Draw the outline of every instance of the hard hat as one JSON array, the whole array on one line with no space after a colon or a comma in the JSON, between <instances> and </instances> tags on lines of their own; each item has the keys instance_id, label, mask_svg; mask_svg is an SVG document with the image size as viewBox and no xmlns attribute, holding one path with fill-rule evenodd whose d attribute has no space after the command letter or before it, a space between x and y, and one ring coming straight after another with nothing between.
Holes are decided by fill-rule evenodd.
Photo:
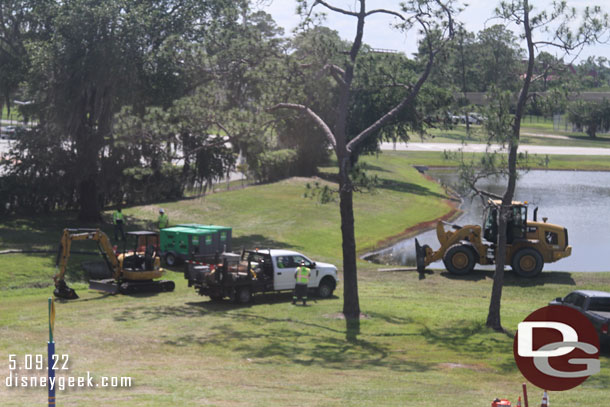
<instances>
[{"instance_id":1,"label":"hard hat","mask_svg":"<svg viewBox=\"0 0 610 407\"><path fill-rule=\"evenodd\" d=\"M159 213L164 213L165 212L163 208L160 208L159 211Z\"/></svg>"},{"instance_id":2,"label":"hard hat","mask_svg":"<svg viewBox=\"0 0 610 407\"><path fill-rule=\"evenodd\" d=\"M305 264L305 261L303 260L301 260L300 264L303 265Z\"/></svg>"}]
</instances>

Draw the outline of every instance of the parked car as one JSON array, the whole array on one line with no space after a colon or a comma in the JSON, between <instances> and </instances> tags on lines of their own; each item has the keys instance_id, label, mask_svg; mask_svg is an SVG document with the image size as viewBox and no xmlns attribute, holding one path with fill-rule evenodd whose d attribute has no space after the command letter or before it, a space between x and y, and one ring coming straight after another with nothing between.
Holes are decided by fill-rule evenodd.
<instances>
[{"instance_id":1,"label":"parked car","mask_svg":"<svg viewBox=\"0 0 610 407\"><path fill-rule=\"evenodd\" d=\"M15 132L16 128L13 126L7 126L5 127L0 127L0 138L3 139L14 139L15 137Z\"/></svg>"},{"instance_id":2,"label":"parked car","mask_svg":"<svg viewBox=\"0 0 610 407\"><path fill-rule=\"evenodd\" d=\"M604 347L610 346L610 336L609 332L610 314L610 293L601 291L585 290L578 290L570 293L563 298L558 297L548 305L561 305L570 307L576 309L588 318L595 327L599 337L601 346Z\"/></svg>"},{"instance_id":3,"label":"parked car","mask_svg":"<svg viewBox=\"0 0 610 407\"><path fill-rule=\"evenodd\" d=\"M448 112L448 116L452 124L466 124L466 120L470 124L474 124L479 125L483 123L484 119L482 115L472 112L474 113L468 113L468 115L460 114L462 115L455 115Z\"/></svg>"},{"instance_id":4,"label":"parked car","mask_svg":"<svg viewBox=\"0 0 610 407\"><path fill-rule=\"evenodd\" d=\"M200 295L205 295L214 300L219 300L226 297L240 303L248 303L254 293L258 293L293 290L296 282L295 277L296 269L302 260L311 271L308 288L322 298L327 298L331 296L338 283L337 269L334 265L315 261L300 253L288 250L271 249L267 250L244 250L237 263L223 254L222 264L202 264L198 262L188 262L185 271L185 277L188 281L188 285L194 287Z\"/></svg>"}]
</instances>

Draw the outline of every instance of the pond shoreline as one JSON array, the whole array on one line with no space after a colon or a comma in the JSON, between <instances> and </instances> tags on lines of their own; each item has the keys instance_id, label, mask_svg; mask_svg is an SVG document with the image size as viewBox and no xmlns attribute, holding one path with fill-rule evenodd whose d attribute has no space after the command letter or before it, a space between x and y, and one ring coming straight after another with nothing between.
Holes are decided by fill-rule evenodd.
<instances>
[{"instance_id":1,"label":"pond shoreline","mask_svg":"<svg viewBox=\"0 0 610 407\"><path fill-rule=\"evenodd\" d=\"M434 229L439 221L450 222L460 217L464 212L459 208L463 201L462 199L452 198L442 200L452 209L443 216L427 221L421 222L404 230L404 231L398 234L387 237L377 242L373 250L369 250L365 253L359 256L360 259L373 263L369 258L392 247L399 242L413 237L430 230ZM419 172L427 179L441 185L439 180L421 171ZM450 190L451 194L457 197L460 196L448 186L446 188ZM428 167L428 169L447 169L452 167Z\"/></svg>"}]
</instances>

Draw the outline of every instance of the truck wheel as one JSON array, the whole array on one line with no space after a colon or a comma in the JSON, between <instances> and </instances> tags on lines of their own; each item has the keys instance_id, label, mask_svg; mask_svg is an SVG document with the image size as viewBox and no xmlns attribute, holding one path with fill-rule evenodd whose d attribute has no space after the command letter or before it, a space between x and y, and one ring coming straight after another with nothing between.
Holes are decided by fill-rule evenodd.
<instances>
[{"instance_id":1,"label":"truck wheel","mask_svg":"<svg viewBox=\"0 0 610 407\"><path fill-rule=\"evenodd\" d=\"M166 265L170 266L170 267L175 265L177 264L177 260L176 255L170 252L165 255L165 261Z\"/></svg>"},{"instance_id":2,"label":"truck wheel","mask_svg":"<svg viewBox=\"0 0 610 407\"><path fill-rule=\"evenodd\" d=\"M531 278L537 276L542 271L544 264L542 256L536 249L527 247L518 251L513 257L511 265L513 270L521 277Z\"/></svg>"},{"instance_id":3,"label":"truck wheel","mask_svg":"<svg viewBox=\"0 0 610 407\"><path fill-rule=\"evenodd\" d=\"M455 244L448 249L443 257L443 262L446 268L450 273L458 275L463 275L467 274L473 270L475 265L475 257L472 249L468 246L461 244Z\"/></svg>"},{"instance_id":4,"label":"truck wheel","mask_svg":"<svg viewBox=\"0 0 610 407\"><path fill-rule=\"evenodd\" d=\"M332 279L328 277L322 280L319 285L317 289L317 293L318 297L323 298L328 298L332 296L334 290L336 285Z\"/></svg>"},{"instance_id":5,"label":"truck wheel","mask_svg":"<svg viewBox=\"0 0 610 407\"><path fill-rule=\"evenodd\" d=\"M246 287L240 287L237 291L236 295L237 294L235 299L237 303L244 304L246 304L250 302L252 296L251 291L249 287L245 286Z\"/></svg>"}]
</instances>

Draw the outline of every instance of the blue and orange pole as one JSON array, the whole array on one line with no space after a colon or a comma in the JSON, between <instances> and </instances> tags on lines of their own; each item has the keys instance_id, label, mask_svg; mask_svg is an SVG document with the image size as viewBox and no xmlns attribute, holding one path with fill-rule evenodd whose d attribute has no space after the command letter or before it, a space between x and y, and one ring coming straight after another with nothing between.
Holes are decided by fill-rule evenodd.
<instances>
[{"instance_id":1,"label":"blue and orange pole","mask_svg":"<svg viewBox=\"0 0 610 407\"><path fill-rule=\"evenodd\" d=\"M55 377L54 362L53 357L55 353L55 345L53 337L53 333L55 316L55 311L54 304L51 297L48 299L49 309L49 331L48 354L48 407L55 407Z\"/></svg>"}]
</instances>

